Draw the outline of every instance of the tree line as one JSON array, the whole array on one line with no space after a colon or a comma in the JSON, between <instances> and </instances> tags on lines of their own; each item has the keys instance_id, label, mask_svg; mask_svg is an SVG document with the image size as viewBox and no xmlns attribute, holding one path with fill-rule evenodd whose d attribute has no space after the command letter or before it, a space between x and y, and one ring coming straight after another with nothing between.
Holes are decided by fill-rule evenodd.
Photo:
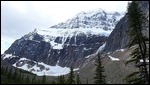
<instances>
[{"instance_id":1,"label":"tree line","mask_svg":"<svg viewBox=\"0 0 150 85\"><path fill-rule=\"evenodd\" d=\"M1 67L1 84L81 84L81 81L79 75L76 76L76 80L75 77L74 72L72 67L70 68L70 72L68 78L64 78L66 77L63 75L57 77L56 80L50 80L52 81L47 80L46 75L43 75L41 79L40 77L39 80L36 75L31 73L27 71L25 71L21 69L11 67L11 68L6 67L2 66ZM14 68L14 72L13 70Z\"/></svg>"}]
</instances>

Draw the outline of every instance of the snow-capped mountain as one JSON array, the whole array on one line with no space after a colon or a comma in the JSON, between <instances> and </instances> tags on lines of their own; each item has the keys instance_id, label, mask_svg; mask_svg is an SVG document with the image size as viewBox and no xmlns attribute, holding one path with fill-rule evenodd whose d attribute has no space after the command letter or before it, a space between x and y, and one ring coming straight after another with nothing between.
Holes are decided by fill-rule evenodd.
<instances>
[{"instance_id":1,"label":"snow-capped mountain","mask_svg":"<svg viewBox=\"0 0 150 85\"><path fill-rule=\"evenodd\" d=\"M66 22L60 23L57 25L51 26L51 28L72 28L70 29L77 28L102 28L104 30L113 30L118 21L124 16L124 13L114 12L108 12L101 9L93 9L95 10L91 10L84 12L83 11L74 16L72 19L68 19Z\"/></svg>"},{"instance_id":2,"label":"snow-capped mountain","mask_svg":"<svg viewBox=\"0 0 150 85\"><path fill-rule=\"evenodd\" d=\"M87 12L82 12L78 14L71 19L68 20L64 23L52 26L51 28L43 29L36 29L17 40L11 45L9 49L4 52L5 53L1 55L1 59L6 61L13 65L15 67L23 69L29 71L38 75L43 75L46 71L46 75L55 76L67 74L69 70L68 69L72 64L74 68L74 69L84 67L83 62L84 63L86 59L90 58L90 55L97 53L102 50L105 46L105 42L115 26L119 20L123 15L117 12L109 13L104 11L100 9L96 10L95 10ZM52 69L58 69L56 68L60 68L60 72L54 72L56 71Z\"/></svg>"}]
</instances>

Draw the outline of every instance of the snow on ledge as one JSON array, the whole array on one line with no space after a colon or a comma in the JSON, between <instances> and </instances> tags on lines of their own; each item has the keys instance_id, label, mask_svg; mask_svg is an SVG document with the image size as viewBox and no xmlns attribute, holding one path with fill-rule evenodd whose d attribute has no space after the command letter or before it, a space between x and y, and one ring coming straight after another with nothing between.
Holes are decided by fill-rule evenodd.
<instances>
[{"instance_id":1,"label":"snow on ledge","mask_svg":"<svg viewBox=\"0 0 150 85\"><path fill-rule=\"evenodd\" d=\"M104 44L100 46L96 53L97 54L102 51L104 50L106 43L106 41Z\"/></svg>"},{"instance_id":2,"label":"snow on ledge","mask_svg":"<svg viewBox=\"0 0 150 85\"><path fill-rule=\"evenodd\" d=\"M115 51L121 51L122 52L126 50L124 49L120 49Z\"/></svg>"},{"instance_id":3,"label":"snow on ledge","mask_svg":"<svg viewBox=\"0 0 150 85\"><path fill-rule=\"evenodd\" d=\"M149 63L149 60L145 59L147 60L145 61ZM143 62L142 58L140 61L141 62Z\"/></svg>"},{"instance_id":4,"label":"snow on ledge","mask_svg":"<svg viewBox=\"0 0 150 85\"><path fill-rule=\"evenodd\" d=\"M115 58L109 55L108 57L113 61L119 61L119 58Z\"/></svg>"},{"instance_id":5,"label":"snow on ledge","mask_svg":"<svg viewBox=\"0 0 150 85\"><path fill-rule=\"evenodd\" d=\"M89 58L91 56L89 55L84 58Z\"/></svg>"},{"instance_id":6,"label":"snow on ledge","mask_svg":"<svg viewBox=\"0 0 150 85\"><path fill-rule=\"evenodd\" d=\"M19 56L15 56L11 54L5 54L5 56L1 59L5 60L3 59L10 58L10 59L16 57L17 57Z\"/></svg>"}]
</instances>

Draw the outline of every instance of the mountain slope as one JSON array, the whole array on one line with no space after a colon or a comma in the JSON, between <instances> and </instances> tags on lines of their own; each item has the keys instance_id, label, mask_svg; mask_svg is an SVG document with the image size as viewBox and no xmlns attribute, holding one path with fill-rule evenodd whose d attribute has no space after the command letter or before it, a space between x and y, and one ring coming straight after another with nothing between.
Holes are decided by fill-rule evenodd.
<instances>
[{"instance_id":1,"label":"mountain slope","mask_svg":"<svg viewBox=\"0 0 150 85\"><path fill-rule=\"evenodd\" d=\"M115 27L113 31L111 33L106 42L106 46L104 51L107 52L112 52L118 49L126 48L126 46L129 40L129 36L128 36L127 32L129 28L128 29L127 15L125 15L118 23ZM147 1L139 1L138 4L139 2L139 7L140 7L143 13L145 13L147 18L149 19L149 2ZM149 21L147 24L148 27L142 30L143 34L148 37L149 37Z\"/></svg>"}]
</instances>

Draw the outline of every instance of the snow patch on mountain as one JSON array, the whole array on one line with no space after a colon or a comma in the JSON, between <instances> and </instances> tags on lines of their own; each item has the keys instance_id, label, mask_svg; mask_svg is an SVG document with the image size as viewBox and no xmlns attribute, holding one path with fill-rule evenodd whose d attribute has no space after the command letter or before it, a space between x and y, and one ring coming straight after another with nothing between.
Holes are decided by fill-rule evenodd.
<instances>
[{"instance_id":1,"label":"snow patch on mountain","mask_svg":"<svg viewBox=\"0 0 150 85\"><path fill-rule=\"evenodd\" d=\"M126 50L124 49L120 49L115 51L121 51L122 52Z\"/></svg>"},{"instance_id":2,"label":"snow patch on mountain","mask_svg":"<svg viewBox=\"0 0 150 85\"><path fill-rule=\"evenodd\" d=\"M105 48L106 42L101 46L100 46L96 53L98 54L100 52Z\"/></svg>"},{"instance_id":3,"label":"snow patch on mountain","mask_svg":"<svg viewBox=\"0 0 150 85\"><path fill-rule=\"evenodd\" d=\"M65 75L69 73L70 72L70 68L68 67L62 67L57 65L55 66L51 66L46 64L42 62L37 62L32 60L32 62L37 63L33 65L33 66L27 63L26 63L21 66L16 65L18 64L22 64L22 62L23 60L27 62L26 60L31 61L30 59L24 58L20 58L17 62L13 64L13 66L19 68L30 72L37 75L38 76L44 76L42 75L51 76L56 76ZM74 68L76 69L72 69L75 71L79 70L79 68ZM40 68L43 67L43 69Z\"/></svg>"},{"instance_id":4,"label":"snow patch on mountain","mask_svg":"<svg viewBox=\"0 0 150 85\"><path fill-rule=\"evenodd\" d=\"M11 59L12 58L17 57L19 56L15 56L11 54L5 54L5 56L1 58L4 60L7 58Z\"/></svg>"},{"instance_id":5,"label":"snow patch on mountain","mask_svg":"<svg viewBox=\"0 0 150 85\"><path fill-rule=\"evenodd\" d=\"M85 34L87 37L93 35L101 36L105 36L108 37L110 35L111 31L109 30L106 31L106 30L94 28L89 29L85 28L71 29L67 28L69 29L64 29L50 28L46 28L38 29L36 28L35 30L27 35L24 36L24 39L28 40L32 40L34 41L39 42L38 40L33 40L34 38L34 36L33 38L34 34L38 34L38 35L42 36L43 40L43 41L48 42L50 43L53 49L63 49L64 45L65 41L66 43L67 38L72 38L74 35L75 39L75 43L76 41L76 37L82 34ZM55 41L57 37L61 37L61 42L59 43L55 42Z\"/></svg>"},{"instance_id":6,"label":"snow patch on mountain","mask_svg":"<svg viewBox=\"0 0 150 85\"><path fill-rule=\"evenodd\" d=\"M89 55L84 58L89 58L91 56Z\"/></svg>"},{"instance_id":7,"label":"snow patch on mountain","mask_svg":"<svg viewBox=\"0 0 150 85\"><path fill-rule=\"evenodd\" d=\"M149 63L149 60L147 59L146 58L145 62ZM143 62L142 58L140 61L141 62Z\"/></svg>"},{"instance_id":8,"label":"snow patch on mountain","mask_svg":"<svg viewBox=\"0 0 150 85\"><path fill-rule=\"evenodd\" d=\"M113 31L107 31L102 29L92 28L87 29L89 28L81 28L75 29L71 29L67 28L69 29L64 29L50 28L42 28L40 29L36 29L36 33L41 35L52 36L54 37L52 38L57 37L71 37L75 35L80 35L78 34L83 33L87 35L91 35L89 34L94 35L105 36L109 36L109 34ZM45 37L45 40L49 39Z\"/></svg>"},{"instance_id":9,"label":"snow patch on mountain","mask_svg":"<svg viewBox=\"0 0 150 85\"><path fill-rule=\"evenodd\" d=\"M119 58L116 58L109 55L108 57L113 61L119 61Z\"/></svg>"}]
</instances>

